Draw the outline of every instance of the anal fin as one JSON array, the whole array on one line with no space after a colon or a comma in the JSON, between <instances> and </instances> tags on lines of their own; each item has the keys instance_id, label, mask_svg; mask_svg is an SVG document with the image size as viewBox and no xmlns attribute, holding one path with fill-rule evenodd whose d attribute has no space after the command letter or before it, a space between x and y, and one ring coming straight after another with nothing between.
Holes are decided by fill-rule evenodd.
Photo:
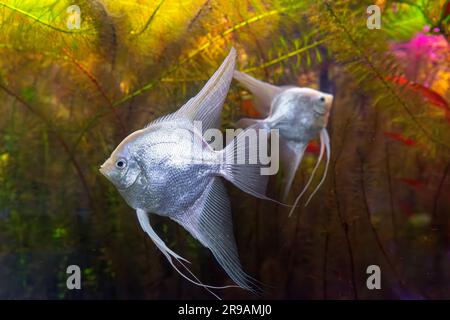
<instances>
[{"instance_id":1,"label":"anal fin","mask_svg":"<svg viewBox=\"0 0 450 320\"><path fill-rule=\"evenodd\" d=\"M223 289L228 288L234 286L222 286L222 287L206 285L200 282L200 281L190 270L183 262L191 263L180 256L167 247L163 240L158 236L152 227L147 213L144 210L138 209L136 211L139 222L142 229L147 233L158 248L163 254L175 270L184 278L190 282L194 284L202 287L219 299L219 296L214 293L209 289ZM189 276L180 271L175 264L173 258L177 262L188 272Z\"/></svg>"},{"instance_id":2,"label":"anal fin","mask_svg":"<svg viewBox=\"0 0 450 320\"><path fill-rule=\"evenodd\" d=\"M243 271L239 260L235 238L234 239L231 213L229 201L224 185L220 178L215 177L208 185L204 193L187 213L174 219L187 230L199 241L206 247L210 249L215 258L229 276L239 287L255 292L259 290L257 282Z\"/></svg>"}]
</instances>

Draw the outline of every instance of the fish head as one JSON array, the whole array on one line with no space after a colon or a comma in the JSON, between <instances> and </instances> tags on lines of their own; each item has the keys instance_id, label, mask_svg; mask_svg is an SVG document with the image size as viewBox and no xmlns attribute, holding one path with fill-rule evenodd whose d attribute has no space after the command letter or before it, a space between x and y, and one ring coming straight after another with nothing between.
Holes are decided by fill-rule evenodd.
<instances>
[{"instance_id":1,"label":"fish head","mask_svg":"<svg viewBox=\"0 0 450 320\"><path fill-rule=\"evenodd\" d=\"M315 92L311 100L312 102L312 108L313 112L320 117L323 117L325 121L324 121L326 126L330 114L333 101L333 95L314 90Z\"/></svg>"},{"instance_id":2,"label":"fish head","mask_svg":"<svg viewBox=\"0 0 450 320\"><path fill-rule=\"evenodd\" d=\"M115 185L117 189L122 190L128 189L130 187L136 182L141 173L141 169L137 161L130 150L129 145L125 143L126 138L113 152L109 158L102 164L99 170L109 181Z\"/></svg>"},{"instance_id":3,"label":"fish head","mask_svg":"<svg viewBox=\"0 0 450 320\"><path fill-rule=\"evenodd\" d=\"M327 125L333 102L333 95L322 92L314 89L308 88L292 88L292 92L298 97L294 100L297 101L299 111L305 113L309 119L313 119L313 123L311 123L314 127L323 128Z\"/></svg>"}]
</instances>

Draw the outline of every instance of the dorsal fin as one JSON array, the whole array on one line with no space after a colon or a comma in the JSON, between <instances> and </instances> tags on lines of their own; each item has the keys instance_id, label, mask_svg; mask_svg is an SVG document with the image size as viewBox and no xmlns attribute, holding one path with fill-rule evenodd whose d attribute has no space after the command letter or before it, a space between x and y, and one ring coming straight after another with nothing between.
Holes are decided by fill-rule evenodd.
<instances>
[{"instance_id":1,"label":"dorsal fin","mask_svg":"<svg viewBox=\"0 0 450 320\"><path fill-rule=\"evenodd\" d=\"M254 95L255 107L258 112L265 116L269 116L271 109L271 104L274 98L280 93L287 88L278 87L273 85L256 79L250 76L245 73L238 71L234 71L233 77L243 86L247 89Z\"/></svg>"},{"instance_id":2,"label":"dorsal fin","mask_svg":"<svg viewBox=\"0 0 450 320\"><path fill-rule=\"evenodd\" d=\"M220 125L220 117L222 110L223 104L227 95L232 78L235 65L236 55L236 51L233 47L226 58L221 65L197 95L189 100L188 102L175 112L159 118L149 124L148 126L165 121L169 121L183 118L192 121L201 121L203 132L208 129L213 128L218 128Z\"/></svg>"}]
</instances>

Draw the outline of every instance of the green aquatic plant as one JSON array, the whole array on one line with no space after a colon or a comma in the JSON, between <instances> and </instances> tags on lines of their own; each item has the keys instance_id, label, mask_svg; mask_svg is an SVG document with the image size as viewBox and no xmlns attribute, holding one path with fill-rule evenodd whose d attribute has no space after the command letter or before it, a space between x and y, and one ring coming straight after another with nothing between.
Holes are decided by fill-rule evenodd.
<instances>
[{"instance_id":1,"label":"green aquatic plant","mask_svg":"<svg viewBox=\"0 0 450 320\"><path fill-rule=\"evenodd\" d=\"M176 276L139 229L134 216L117 192L98 173L99 166L122 138L156 118L173 111L198 91L232 45L238 52L238 69L276 85L300 85L335 94L330 124L332 158L328 180L307 208L299 206L290 220L284 208L250 198L229 187L236 237L244 268L269 285L278 285L265 294L273 298L351 298L448 297L445 254L448 249L448 212L450 125L441 106L450 101L448 66L442 61L435 61L436 79L429 85L422 69L417 79L410 79L404 66L412 64L395 54L394 46L410 43L420 31L427 37L440 35L448 42L448 0L376 1L382 12L382 29L367 30L367 7L374 1L244 0L77 1L81 16L80 30L67 28L69 1L2 0L0 4L0 187L0 298L170 298L207 297L202 290L190 286ZM194 271L207 283L226 284L226 276L217 268L207 251L175 224L157 220L155 226L166 243L188 257L196 267ZM239 118L255 114L249 93L233 83L223 111L222 129L232 127ZM365 286L365 266L379 263L387 279L385 292L368 291ZM86 281L86 289L79 293L65 290L66 266L79 263ZM293 194L298 194L313 168L316 156L312 147L295 179ZM279 197L280 178L271 177L269 195ZM223 293L224 298L252 297L232 289Z\"/></svg>"}]
</instances>

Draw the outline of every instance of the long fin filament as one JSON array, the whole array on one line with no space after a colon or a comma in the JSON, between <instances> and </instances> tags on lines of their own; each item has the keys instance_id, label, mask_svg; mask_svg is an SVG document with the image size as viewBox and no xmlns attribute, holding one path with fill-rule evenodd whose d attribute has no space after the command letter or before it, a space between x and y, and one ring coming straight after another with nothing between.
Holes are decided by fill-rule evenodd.
<instances>
[{"instance_id":1,"label":"long fin filament","mask_svg":"<svg viewBox=\"0 0 450 320\"><path fill-rule=\"evenodd\" d=\"M183 258L171 250L166 246L164 242L156 233L151 226L148 216L146 212L138 209L137 214L139 222L144 231L147 233L158 248L163 254L175 270L184 278L193 284L202 287L206 290L212 294L219 299L221 298L209 289L225 289L229 288L240 287L236 285L220 286L214 286L208 285L201 283L199 279L195 275L183 262L191 263L189 261ZM174 263L172 258L173 258L182 265L195 280L193 280L178 269Z\"/></svg>"},{"instance_id":2,"label":"long fin filament","mask_svg":"<svg viewBox=\"0 0 450 320\"><path fill-rule=\"evenodd\" d=\"M318 190L324 182L327 175L327 173L331 156L330 139L327 131L324 127L322 130L320 135L321 139L321 145L322 143L325 145L327 157L324 173L321 180L304 205L307 206L314 195Z\"/></svg>"},{"instance_id":3,"label":"long fin filament","mask_svg":"<svg viewBox=\"0 0 450 320\"><path fill-rule=\"evenodd\" d=\"M314 168L307 183L300 194L297 197L290 211L288 216L290 217L295 209L299 201L308 188L312 181L315 175L315 173L318 168L323 157L324 151L324 144L321 138L321 142L320 153L318 159Z\"/></svg>"}]
</instances>

